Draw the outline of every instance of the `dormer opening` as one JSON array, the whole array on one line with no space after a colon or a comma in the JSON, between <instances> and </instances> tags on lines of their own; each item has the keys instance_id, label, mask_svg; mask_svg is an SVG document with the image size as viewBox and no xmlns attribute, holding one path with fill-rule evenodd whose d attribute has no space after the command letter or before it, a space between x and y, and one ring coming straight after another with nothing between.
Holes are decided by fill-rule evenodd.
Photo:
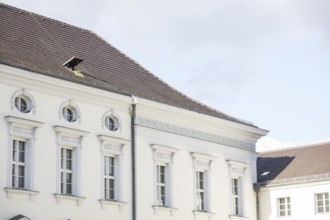
<instances>
[{"instance_id":1,"label":"dormer opening","mask_svg":"<svg viewBox=\"0 0 330 220\"><path fill-rule=\"evenodd\" d=\"M71 58L62 65L68 68L73 71L75 71L75 67L80 64L83 60L79 58L75 57L73 57Z\"/></svg>"}]
</instances>

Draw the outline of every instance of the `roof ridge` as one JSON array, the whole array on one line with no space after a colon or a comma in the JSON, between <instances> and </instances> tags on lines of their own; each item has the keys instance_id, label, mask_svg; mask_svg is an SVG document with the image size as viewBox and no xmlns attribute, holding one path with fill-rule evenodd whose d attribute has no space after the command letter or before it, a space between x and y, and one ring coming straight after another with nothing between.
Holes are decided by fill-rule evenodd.
<instances>
[{"instance_id":1,"label":"roof ridge","mask_svg":"<svg viewBox=\"0 0 330 220\"><path fill-rule=\"evenodd\" d=\"M263 154L277 152L293 150L298 149L302 149L316 147L324 145L330 144L330 140L324 140L326 141L322 141L314 143L308 144L304 144L288 147L277 149L270 150L266 151L259 152L258 155L262 155Z\"/></svg>"},{"instance_id":2,"label":"roof ridge","mask_svg":"<svg viewBox=\"0 0 330 220\"><path fill-rule=\"evenodd\" d=\"M30 14L34 16L36 16L42 19L43 20L48 20L59 23L63 25L73 27L82 30L82 31L91 32L90 30L83 28L65 22L43 15L33 12L29 11L13 6L0 2L0 6L2 6L18 11L20 13L24 12L25 13Z\"/></svg>"}]
</instances>

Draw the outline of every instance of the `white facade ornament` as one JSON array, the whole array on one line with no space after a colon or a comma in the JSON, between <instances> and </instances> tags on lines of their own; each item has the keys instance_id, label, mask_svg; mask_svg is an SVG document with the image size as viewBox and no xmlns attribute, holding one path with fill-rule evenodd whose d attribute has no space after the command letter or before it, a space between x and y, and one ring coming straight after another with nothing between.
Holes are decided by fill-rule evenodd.
<instances>
[{"instance_id":1,"label":"white facade ornament","mask_svg":"<svg viewBox=\"0 0 330 220\"><path fill-rule=\"evenodd\" d=\"M215 143L229 146L237 148L244 150L253 151L255 151L255 145L251 143L244 141L219 135L201 131L189 128L178 126L171 124L154 120L146 118L141 117L137 117L136 120L136 124L142 126L167 132L174 133L176 134L198 139Z\"/></svg>"},{"instance_id":2,"label":"white facade ornament","mask_svg":"<svg viewBox=\"0 0 330 220\"><path fill-rule=\"evenodd\" d=\"M25 112L28 113L31 111L32 111L34 115L36 112L36 103L33 97L30 93L26 92L26 90L24 89L22 89L17 91L12 95L11 100L11 110L14 110L15 108L15 98L21 96L25 97L25 99L26 99L29 111Z\"/></svg>"}]
</instances>

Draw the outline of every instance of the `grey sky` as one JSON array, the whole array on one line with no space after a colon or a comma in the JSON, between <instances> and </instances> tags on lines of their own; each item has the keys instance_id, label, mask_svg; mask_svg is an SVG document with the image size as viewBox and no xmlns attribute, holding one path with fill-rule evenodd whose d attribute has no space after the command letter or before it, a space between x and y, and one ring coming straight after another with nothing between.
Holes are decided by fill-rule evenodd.
<instances>
[{"instance_id":1,"label":"grey sky","mask_svg":"<svg viewBox=\"0 0 330 220\"><path fill-rule=\"evenodd\" d=\"M277 147L288 146L288 144L306 144L330 139L329 129L330 117L330 12L330 0L202 0L161 1L149 0L96 0L92 1L82 0L0 0L1 2L94 31L113 45L168 83L191 97L233 116L253 122L260 127L270 130L269 138L259 145L269 144ZM265 149L264 145L259 149Z\"/></svg>"}]
</instances>

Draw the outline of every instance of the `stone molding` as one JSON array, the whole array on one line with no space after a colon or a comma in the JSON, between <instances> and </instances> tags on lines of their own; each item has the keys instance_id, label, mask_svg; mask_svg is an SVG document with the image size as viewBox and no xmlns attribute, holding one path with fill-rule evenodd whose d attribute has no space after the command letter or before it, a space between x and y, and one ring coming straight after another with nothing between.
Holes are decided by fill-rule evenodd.
<instances>
[{"instance_id":1,"label":"stone molding","mask_svg":"<svg viewBox=\"0 0 330 220\"><path fill-rule=\"evenodd\" d=\"M194 129L184 127L175 125L168 123L141 117L137 117L136 119L136 123L137 125L158 130L185 136L202 140L210 142L224 145L237 148L244 150L251 151L255 152L255 145L249 142L236 139L219 135L206 132Z\"/></svg>"}]
</instances>

